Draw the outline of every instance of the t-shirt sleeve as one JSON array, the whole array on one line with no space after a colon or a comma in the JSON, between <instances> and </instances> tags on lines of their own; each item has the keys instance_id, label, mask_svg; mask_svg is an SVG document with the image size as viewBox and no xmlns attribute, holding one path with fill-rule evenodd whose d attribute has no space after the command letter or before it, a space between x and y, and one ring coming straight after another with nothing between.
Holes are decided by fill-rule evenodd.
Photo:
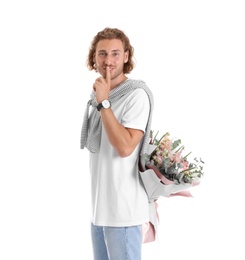
<instances>
[{"instance_id":1,"label":"t-shirt sleeve","mask_svg":"<svg viewBox=\"0 0 245 260\"><path fill-rule=\"evenodd\" d=\"M122 124L124 127L141 130L145 132L149 115L150 105L148 96L146 92L142 89L137 89L129 96L124 114L122 120Z\"/></svg>"}]
</instances>

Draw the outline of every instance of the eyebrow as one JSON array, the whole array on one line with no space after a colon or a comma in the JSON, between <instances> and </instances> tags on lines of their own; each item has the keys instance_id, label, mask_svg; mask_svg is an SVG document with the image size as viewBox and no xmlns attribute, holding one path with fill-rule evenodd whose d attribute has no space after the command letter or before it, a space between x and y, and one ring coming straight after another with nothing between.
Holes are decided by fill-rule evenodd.
<instances>
[{"instance_id":1,"label":"eyebrow","mask_svg":"<svg viewBox=\"0 0 245 260\"><path fill-rule=\"evenodd\" d=\"M112 50L112 52L121 52L121 50L117 49L116 50ZM108 52L105 50L100 50L97 52Z\"/></svg>"}]
</instances>

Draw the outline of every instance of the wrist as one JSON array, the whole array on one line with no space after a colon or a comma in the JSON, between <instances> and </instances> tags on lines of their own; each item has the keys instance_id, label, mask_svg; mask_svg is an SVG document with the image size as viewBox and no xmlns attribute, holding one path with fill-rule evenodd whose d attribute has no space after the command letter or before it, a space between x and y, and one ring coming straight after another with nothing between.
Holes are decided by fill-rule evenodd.
<instances>
[{"instance_id":1,"label":"wrist","mask_svg":"<svg viewBox=\"0 0 245 260\"><path fill-rule=\"evenodd\" d=\"M97 107L97 109L99 112L102 108L107 109L111 107L111 102L107 99L105 99L99 103Z\"/></svg>"}]
</instances>

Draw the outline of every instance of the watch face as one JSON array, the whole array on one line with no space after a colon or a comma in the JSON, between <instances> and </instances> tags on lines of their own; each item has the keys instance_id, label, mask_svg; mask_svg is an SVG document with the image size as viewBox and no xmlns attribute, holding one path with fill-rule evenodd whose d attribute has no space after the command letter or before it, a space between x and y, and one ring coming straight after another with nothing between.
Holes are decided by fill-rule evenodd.
<instances>
[{"instance_id":1,"label":"watch face","mask_svg":"<svg viewBox=\"0 0 245 260\"><path fill-rule=\"evenodd\" d=\"M104 100L103 99L102 104L104 108L109 108L110 106L110 102L108 100Z\"/></svg>"}]
</instances>

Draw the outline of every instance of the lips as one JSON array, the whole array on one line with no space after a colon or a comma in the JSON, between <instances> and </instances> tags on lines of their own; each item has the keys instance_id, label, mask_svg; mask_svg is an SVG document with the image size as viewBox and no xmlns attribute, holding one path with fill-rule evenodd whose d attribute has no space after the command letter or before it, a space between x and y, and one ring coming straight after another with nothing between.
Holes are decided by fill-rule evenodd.
<instances>
[{"instance_id":1,"label":"lips","mask_svg":"<svg viewBox=\"0 0 245 260\"><path fill-rule=\"evenodd\" d=\"M114 69L114 67L109 67L109 69L110 71ZM103 68L106 70L107 67Z\"/></svg>"}]
</instances>

